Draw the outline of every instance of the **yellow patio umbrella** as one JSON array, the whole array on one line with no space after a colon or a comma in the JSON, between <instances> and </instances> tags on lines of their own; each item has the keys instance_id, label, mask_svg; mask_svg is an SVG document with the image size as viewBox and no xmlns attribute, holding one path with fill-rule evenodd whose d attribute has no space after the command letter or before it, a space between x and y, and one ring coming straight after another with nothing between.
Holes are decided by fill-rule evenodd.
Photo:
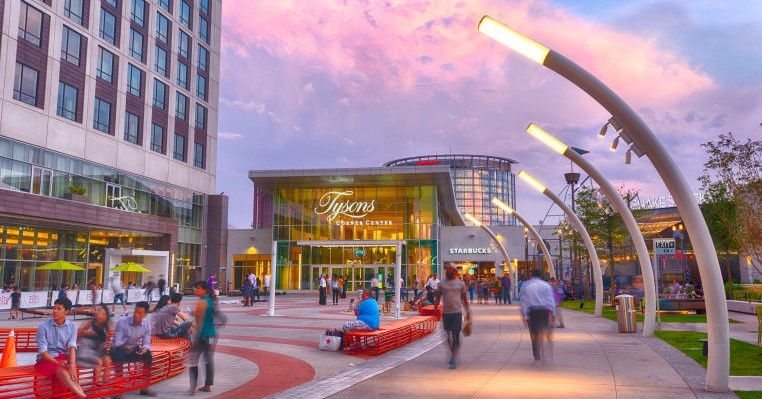
<instances>
[{"instance_id":1,"label":"yellow patio umbrella","mask_svg":"<svg viewBox=\"0 0 762 399\"><path fill-rule=\"evenodd\" d=\"M42 266L38 266L36 270L50 270L61 271L68 270L81 271L85 270L85 268L63 260L58 260L51 263L46 264Z\"/></svg>"},{"instance_id":2,"label":"yellow patio umbrella","mask_svg":"<svg viewBox=\"0 0 762 399\"><path fill-rule=\"evenodd\" d=\"M124 272L136 272L138 273L151 272L151 270L146 268L141 265L134 262L125 262L115 267L110 269L111 271Z\"/></svg>"}]
</instances>

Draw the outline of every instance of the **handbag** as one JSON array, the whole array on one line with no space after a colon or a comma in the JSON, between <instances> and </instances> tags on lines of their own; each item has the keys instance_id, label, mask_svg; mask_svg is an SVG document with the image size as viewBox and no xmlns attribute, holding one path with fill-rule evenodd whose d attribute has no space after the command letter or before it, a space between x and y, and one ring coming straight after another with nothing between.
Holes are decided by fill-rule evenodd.
<instances>
[{"instance_id":1,"label":"handbag","mask_svg":"<svg viewBox=\"0 0 762 399\"><path fill-rule=\"evenodd\" d=\"M466 337L470 336L472 332L472 323L470 318L466 319L465 323L462 329L463 335Z\"/></svg>"},{"instance_id":2,"label":"handbag","mask_svg":"<svg viewBox=\"0 0 762 399\"><path fill-rule=\"evenodd\" d=\"M334 329L329 329L324 332L321 336L319 342L319 349L325 351L331 351L335 352L339 350L341 346L343 335L343 331Z\"/></svg>"},{"instance_id":3,"label":"handbag","mask_svg":"<svg viewBox=\"0 0 762 399\"><path fill-rule=\"evenodd\" d=\"M224 327L227 323L228 322L228 318L226 314L222 312L217 304L214 305L213 318L213 324L218 328Z\"/></svg>"}]
</instances>

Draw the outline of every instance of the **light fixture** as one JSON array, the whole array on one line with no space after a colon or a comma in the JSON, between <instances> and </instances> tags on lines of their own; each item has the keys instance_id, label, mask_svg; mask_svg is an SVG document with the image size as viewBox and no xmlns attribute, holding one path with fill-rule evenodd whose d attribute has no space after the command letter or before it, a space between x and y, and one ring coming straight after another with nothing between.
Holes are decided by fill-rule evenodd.
<instances>
[{"instance_id":1,"label":"light fixture","mask_svg":"<svg viewBox=\"0 0 762 399\"><path fill-rule=\"evenodd\" d=\"M631 162L631 157L632 149L628 149L625 154L624 160L625 164L630 164Z\"/></svg>"},{"instance_id":2,"label":"light fixture","mask_svg":"<svg viewBox=\"0 0 762 399\"><path fill-rule=\"evenodd\" d=\"M605 137L609 125L610 125L618 132L622 130L621 126L616 119L612 116L601 128L597 136L601 139Z\"/></svg>"},{"instance_id":3,"label":"light fixture","mask_svg":"<svg viewBox=\"0 0 762 399\"><path fill-rule=\"evenodd\" d=\"M603 139L605 136L606 135L609 124L607 121L601 128L598 134L599 139Z\"/></svg>"},{"instance_id":4,"label":"light fixture","mask_svg":"<svg viewBox=\"0 0 762 399\"><path fill-rule=\"evenodd\" d=\"M620 137L621 136L617 136L612 142L609 149L613 152L617 149Z\"/></svg>"},{"instance_id":5,"label":"light fixture","mask_svg":"<svg viewBox=\"0 0 762 399\"><path fill-rule=\"evenodd\" d=\"M469 213L467 213L463 216L477 227L481 227L481 222Z\"/></svg>"},{"instance_id":6,"label":"light fixture","mask_svg":"<svg viewBox=\"0 0 762 399\"><path fill-rule=\"evenodd\" d=\"M508 27L488 16L484 16L478 24L478 30L488 36L523 55L528 58L542 65L543 65L550 49Z\"/></svg>"},{"instance_id":7,"label":"light fixture","mask_svg":"<svg viewBox=\"0 0 762 399\"><path fill-rule=\"evenodd\" d=\"M514 212L513 208L501 201L497 198L492 198L491 202L503 210L510 215L513 215L515 211ZM526 232L526 228L525 226L525 230Z\"/></svg>"},{"instance_id":8,"label":"light fixture","mask_svg":"<svg viewBox=\"0 0 762 399\"><path fill-rule=\"evenodd\" d=\"M518 174L519 177L536 189L541 193L543 193L546 191L546 187L522 169Z\"/></svg>"},{"instance_id":9,"label":"light fixture","mask_svg":"<svg viewBox=\"0 0 762 399\"><path fill-rule=\"evenodd\" d=\"M640 149L640 147L635 144L631 144L630 147L630 148L635 154L638 158L643 157L641 156L645 155L645 152Z\"/></svg>"},{"instance_id":10,"label":"light fixture","mask_svg":"<svg viewBox=\"0 0 762 399\"><path fill-rule=\"evenodd\" d=\"M562 155L569 147L533 123L530 123L526 129L528 133L542 142L558 153Z\"/></svg>"}]
</instances>

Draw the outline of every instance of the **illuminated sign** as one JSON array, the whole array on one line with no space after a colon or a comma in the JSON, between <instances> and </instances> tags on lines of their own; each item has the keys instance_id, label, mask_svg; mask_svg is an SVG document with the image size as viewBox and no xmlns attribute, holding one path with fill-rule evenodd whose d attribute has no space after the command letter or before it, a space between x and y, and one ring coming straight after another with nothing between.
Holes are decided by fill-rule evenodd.
<instances>
[{"instance_id":1,"label":"illuminated sign","mask_svg":"<svg viewBox=\"0 0 762 399\"><path fill-rule=\"evenodd\" d=\"M449 251L450 254L491 254L492 252L491 248L483 248L475 247L473 248L470 247L466 248L450 248Z\"/></svg>"},{"instance_id":2,"label":"illuminated sign","mask_svg":"<svg viewBox=\"0 0 762 399\"><path fill-rule=\"evenodd\" d=\"M671 238L669 239L654 239L653 243L654 245L654 255L675 255L675 239Z\"/></svg>"},{"instance_id":3,"label":"illuminated sign","mask_svg":"<svg viewBox=\"0 0 762 399\"><path fill-rule=\"evenodd\" d=\"M326 193L320 198L318 206L313 211L319 215L328 215L327 220L331 221L340 215L355 219L362 219L375 210L375 200L368 201L350 201L346 198L353 194L353 191L331 191Z\"/></svg>"}]
</instances>

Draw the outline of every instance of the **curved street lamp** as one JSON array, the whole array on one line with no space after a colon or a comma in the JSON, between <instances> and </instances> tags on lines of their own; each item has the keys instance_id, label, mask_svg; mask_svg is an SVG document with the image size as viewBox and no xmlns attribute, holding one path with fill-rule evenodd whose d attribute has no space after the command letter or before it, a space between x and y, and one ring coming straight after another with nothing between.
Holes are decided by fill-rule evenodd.
<instances>
[{"instance_id":1,"label":"curved street lamp","mask_svg":"<svg viewBox=\"0 0 762 399\"><path fill-rule=\"evenodd\" d=\"M505 267L508 267L510 273L510 268L511 262L507 250L491 229L483 224L480 220L476 219L472 214L467 213L463 216L472 223L487 233L493 241L497 244L498 248L501 252L505 260ZM513 272L514 278L514 291L516 291L518 284L516 284L517 274L517 268L514 268Z\"/></svg>"},{"instance_id":2,"label":"curved street lamp","mask_svg":"<svg viewBox=\"0 0 762 399\"><path fill-rule=\"evenodd\" d=\"M521 223L525 226L528 232L532 234L533 238L537 241L541 251L542 251L550 272L551 277L557 278L551 257L548 249L538 232L534 229L532 225L528 222L512 208L497 198L492 198L491 202L510 215L515 217Z\"/></svg>"},{"instance_id":3,"label":"curved street lamp","mask_svg":"<svg viewBox=\"0 0 762 399\"><path fill-rule=\"evenodd\" d=\"M560 207L567 216L574 227L581 235L584 243L589 254L592 265L595 290L595 308L594 315L598 317L602 316L603 296L603 286L600 262L591 239L587 231L582 223L573 211L557 196L526 172L522 169L517 175L522 179L540 192L544 194Z\"/></svg>"},{"instance_id":4,"label":"curved street lamp","mask_svg":"<svg viewBox=\"0 0 762 399\"><path fill-rule=\"evenodd\" d=\"M576 164L597 182L614 210L621 216L635 247L641 269L644 276L645 296L645 312L643 332L643 336L652 336L655 328L656 310L656 290L654 276L647 247L642 234L633 215L613 185L589 162L568 146L551 135L533 123L525 129L528 133L558 153L564 156Z\"/></svg>"},{"instance_id":5,"label":"curved street lamp","mask_svg":"<svg viewBox=\"0 0 762 399\"><path fill-rule=\"evenodd\" d=\"M484 16L478 25L478 30L485 34L538 63L547 67L571 82L588 94L607 110L633 143L632 149L637 153L647 154L651 162L672 196L685 225L686 230L694 243L694 250L704 290L707 318L708 346L707 373L705 389L709 391L724 392L729 391L729 329L728 312L720 266L708 228L687 182L668 152L641 118L616 93L587 71L561 54L538 43L488 16Z\"/></svg>"}]
</instances>

